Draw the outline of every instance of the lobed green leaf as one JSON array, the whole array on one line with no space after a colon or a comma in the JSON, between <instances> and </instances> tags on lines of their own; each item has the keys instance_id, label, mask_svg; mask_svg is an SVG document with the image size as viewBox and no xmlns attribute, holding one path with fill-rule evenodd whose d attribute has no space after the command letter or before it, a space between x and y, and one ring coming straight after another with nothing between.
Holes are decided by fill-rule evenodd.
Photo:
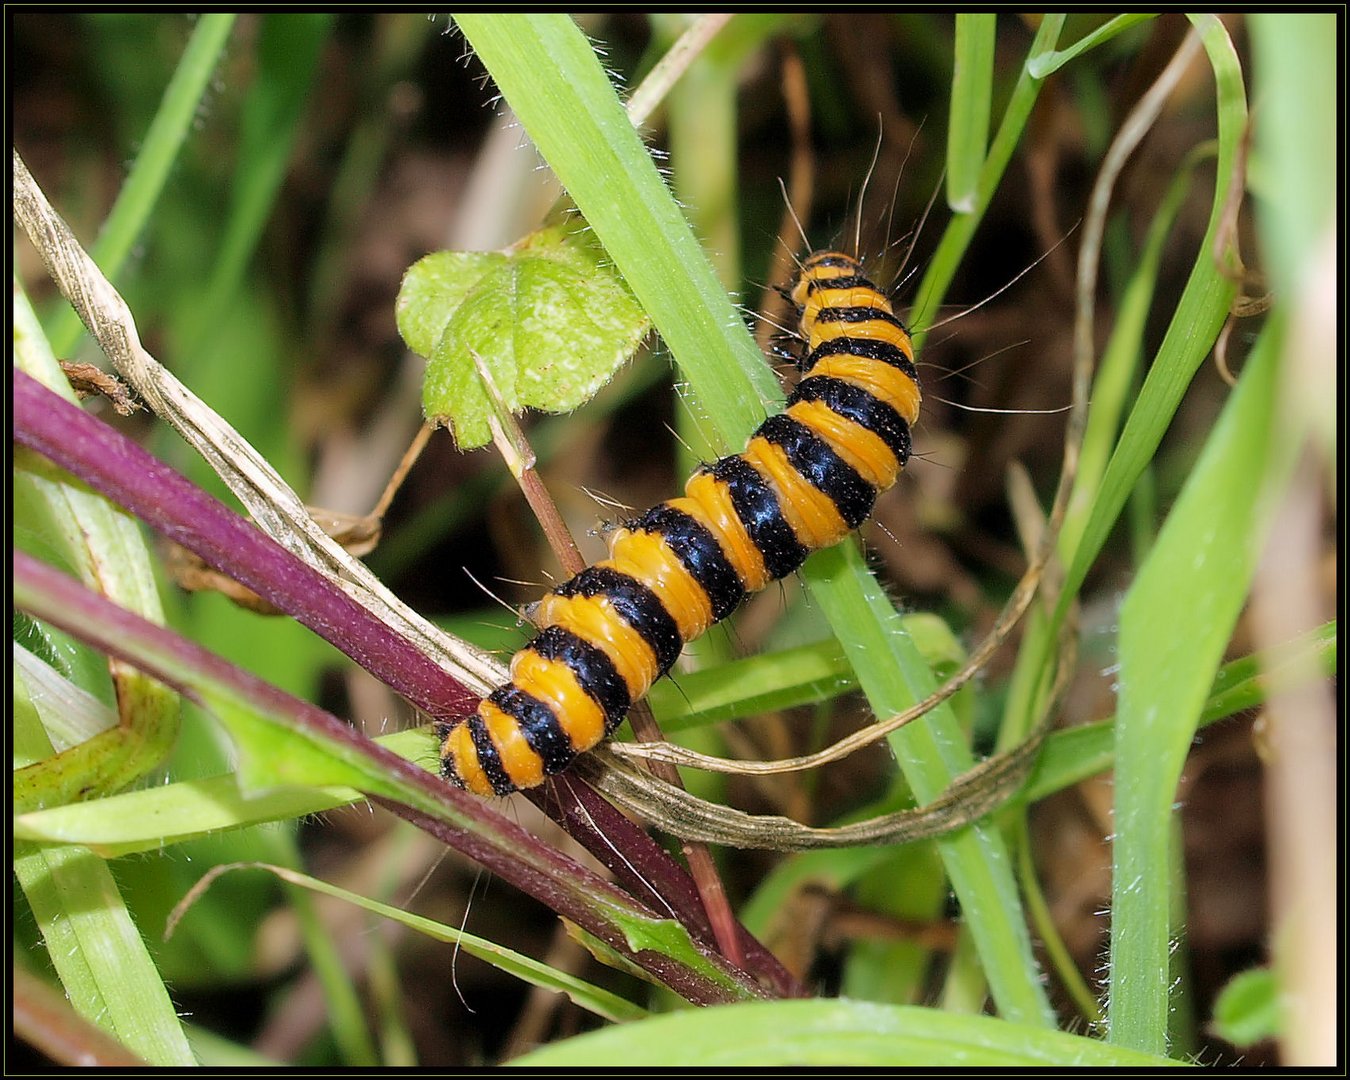
<instances>
[{"instance_id":1,"label":"lobed green leaf","mask_svg":"<svg viewBox=\"0 0 1350 1080\"><path fill-rule=\"evenodd\" d=\"M569 412L589 400L633 354L651 327L648 318L589 233L574 226L552 226L534 233L509 253L444 251L425 256L406 273L396 306L400 331L411 348L429 359L423 390L423 408L428 419L451 428L461 450L473 449L491 442L493 418L501 409L514 415L528 407L551 413Z\"/></svg>"}]
</instances>

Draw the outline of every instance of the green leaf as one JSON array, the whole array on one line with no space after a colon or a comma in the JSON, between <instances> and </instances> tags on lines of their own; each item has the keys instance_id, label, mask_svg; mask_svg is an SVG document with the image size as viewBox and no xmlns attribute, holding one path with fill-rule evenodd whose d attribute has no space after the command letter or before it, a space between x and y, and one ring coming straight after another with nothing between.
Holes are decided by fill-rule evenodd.
<instances>
[{"instance_id":1,"label":"green leaf","mask_svg":"<svg viewBox=\"0 0 1350 1080\"><path fill-rule=\"evenodd\" d=\"M358 801L362 795L351 786L303 787L272 786L262 792L242 792L236 774L228 774L161 785L106 798L17 815L13 823L14 838L49 843L78 843L107 858L165 847L229 829L311 815ZM433 771L437 763L435 737L427 727L382 736L374 741Z\"/></svg>"},{"instance_id":2,"label":"green leaf","mask_svg":"<svg viewBox=\"0 0 1350 1080\"><path fill-rule=\"evenodd\" d=\"M429 359L422 402L427 418L451 427L461 449L477 448L491 441L491 420L496 410L493 397L513 415L528 407L554 413L569 412L590 399L634 353L651 326L648 318L589 233L572 226L552 226L536 232L510 253L441 251L424 257L407 272L396 304L399 328L410 348ZM480 365L491 385L486 387Z\"/></svg>"},{"instance_id":3,"label":"green leaf","mask_svg":"<svg viewBox=\"0 0 1350 1080\"><path fill-rule=\"evenodd\" d=\"M1281 1015L1278 980L1271 968L1261 967L1238 973L1221 991L1214 1008L1213 1030L1221 1037L1237 1046L1244 1047L1260 1041L1277 1037L1281 1032Z\"/></svg>"},{"instance_id":4,"label":"green leaf","mask_svg":"<svg viewBox=\"0 0 1350 1080\"><path fill-rule=\"evenodd\" d=\"M708 403L712 440L723 448L743 446L745 436L765 418L765 402L783 401L782 388L753 341L631 123L593 49L569 16L559 13L503 16L465 13L454 18L522 124L640 300L700 401Z\"/></svg>"},{"instance_id":5,"label":"green leaf","mask_svg":"<svg viewBox=\"0 0 1350 1080\"><path fill-rule=\"evenodd\" d=\"M547 1068L606 1065L682 1067L761 1067L778 1065L980 1067L1055 1066L1144 1068L1182 1064L1166 1058L1145 1055L1075 1035L978 1016L953 1014L911 1006L889 1006L843 1000L735 1004L662 1016L570 1039L515 1059L515 1066Z\"/></svg>"}]
</instances>

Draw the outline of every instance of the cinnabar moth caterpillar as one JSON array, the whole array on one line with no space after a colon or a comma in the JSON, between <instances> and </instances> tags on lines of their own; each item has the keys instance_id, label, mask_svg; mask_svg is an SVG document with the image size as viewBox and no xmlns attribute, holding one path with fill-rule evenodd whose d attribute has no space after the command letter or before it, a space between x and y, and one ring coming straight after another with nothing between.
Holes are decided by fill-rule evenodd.
<instances>
[{"instance_id":1,"label":"cinnabar moth caterpillar","mask_svg":"<svg viewBox=\"0 0 1350 1080\"><path fill-rule=\"evenodd\" d=\"M908 457L921 401L910 336L885 295L867 279L858 260L837 252L811 254L795 277L790 296L799 311L804 352L798 364L803 376L782 412L765 420L743 451L700 468L687 483L684 496L662 503L611 535L609 556L547 594L533 613L541 633L512 658L510 683L491 692L474 713L455 724L439 725L443 774L449 781L484 797L538 785L604 739L676 660L683 646L732 613L744 597L795 571L812 551L835 545L867 518L878 494L893 486Z\"/></svg>"}]
</instances>

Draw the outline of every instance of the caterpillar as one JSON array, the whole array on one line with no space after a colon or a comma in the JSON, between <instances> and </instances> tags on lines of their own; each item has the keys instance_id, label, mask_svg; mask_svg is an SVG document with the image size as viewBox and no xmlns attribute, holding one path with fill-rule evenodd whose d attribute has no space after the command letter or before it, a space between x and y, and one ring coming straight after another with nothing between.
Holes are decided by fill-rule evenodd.
<instances>
[{"instance_id":1,"label":"caterpillar","mask_svg":"<svg viewBox=\"0 0 1350 1080\"><path fill-rule=\"evenodd\" d=\"M610 556L545 595L532 614L541 632L510 661L511 681L485 697L476 711L455 723L438 724L443 775L451 783L481 796L504 795L542 783L613 732L629 710L674 663L684 645L732 613L744 598L796 570L811 552L837 544L869 516L877 496L894 485L909 456L921 399L909 331L854 257L826 250L805 259L790 288L804 346L798 365L802 377L781 413L770 417L753 433L744 451L700 467L686 484L684 496L665 501L610 535Z\"/></svg>"}]
</instances>

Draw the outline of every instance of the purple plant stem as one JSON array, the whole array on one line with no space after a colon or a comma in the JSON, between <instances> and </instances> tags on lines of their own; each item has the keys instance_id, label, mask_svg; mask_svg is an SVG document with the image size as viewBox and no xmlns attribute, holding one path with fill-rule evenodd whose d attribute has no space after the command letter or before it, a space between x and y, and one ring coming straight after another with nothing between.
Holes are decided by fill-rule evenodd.
<instances>
[{"instance_id":1,"label":"purple plant stem","mask_svg":"<svg viewBox=\"0 0 1350 1080\"><path fill-rule=\"evenodd\" d=\"M233 511L106 424L53 393L16 368L13 377L13 436L16 441L46 456L162 533L295 617L434 717L453 718L471 711L478 699L414 647L323 577ZM535 800L637 896L647 898L657 911L672 912L704 944L712 940L711 929L692 880L652 839L577 778L557 778L553 795L535 792ZM747 967L766 986L790 997L804 994L803 988L744 927L739 928Z\"/></svg>"},{"instance_id":2,"label":"purple plant stem","mask_svg":"<svg viewBox=\"0 0 1350 1080\"><path fill-rule=\"evenodd\" d=\"M357 602L229 508L131 441L50 391L19 369L13 369L14 439L62 466L170 539L198 555L211 566L237 580L321 636L432 716L448 719L472 710L478 698L403 638L395 634Z\"/></svg>"},{"instance_id":3,"label":"purple plant stem","mask_svg":"<svg viewBox=\"0 0 1350 1080\"><path fill-rule=\"evenodd\" d=\"M532 801L576 838L598 835L602 841L599 845L580 839L594 857L621 880L632 895L659 912L669 913L708 943L714 940L711 925L694 882L684 871L675 876L663 871L670 865L670 857L660 845L583 780L565 771L550 784L526 793ZM808 991L759 940L737 921L735 927L741 946L746 970L754 974L765 987L780 997L807 997Z\"/></svg>"},{"instance_id":4,"label":"purple plant stem","mask_svg":"<svg viewBox=\"0 0 1350 1080\"><path fill-rule=\"evenodd\" d=\"M439 809L436 815L379 796L376 800L433 834L592 933L697 1005L765 996L751 978L709 951L707 961L721 970L721 980L711 978L666 955L629 949L621 923L623 917L649 919L654 916L629 896L495 812L485 801L449 786L422 769L366 738L340 719L269 684L190 641L115 604L61 572L18 550L13 555L14 586L21 607L105 652L137 666L202 705L201 695L181 671L188 670L230 690L264 714L288 716L295 729L364 757L392 783L414 788Z\"/></svg>"}]
</instances>

